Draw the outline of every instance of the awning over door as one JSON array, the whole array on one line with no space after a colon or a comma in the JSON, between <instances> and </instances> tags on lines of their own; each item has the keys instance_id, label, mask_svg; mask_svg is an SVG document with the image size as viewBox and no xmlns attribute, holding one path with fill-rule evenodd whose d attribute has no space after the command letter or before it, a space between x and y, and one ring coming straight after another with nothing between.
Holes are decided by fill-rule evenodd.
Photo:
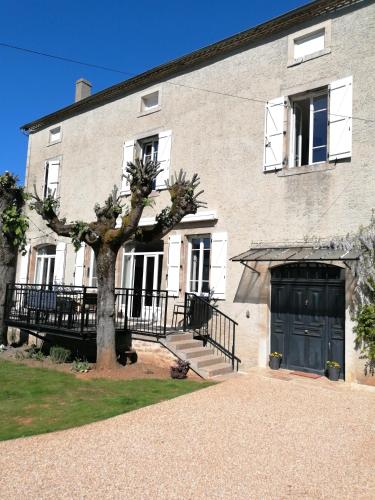
<instances>
[{"instance_id":1,"label":"awning over door","mask_svg":"<svg viewBox=\"0 0 375 500\"><path fill-rule=\"evenodd\" d=\"M335 249L327 247L317 248L310 246L280 247L254 247L230 259L231 260L237 262L268 262L272 261L285 262L295 262L302 261L306 262L325 261L349 261L358 260L361 253L359 250L352 250L348 251Z\"/></svg>"}]
</instances>

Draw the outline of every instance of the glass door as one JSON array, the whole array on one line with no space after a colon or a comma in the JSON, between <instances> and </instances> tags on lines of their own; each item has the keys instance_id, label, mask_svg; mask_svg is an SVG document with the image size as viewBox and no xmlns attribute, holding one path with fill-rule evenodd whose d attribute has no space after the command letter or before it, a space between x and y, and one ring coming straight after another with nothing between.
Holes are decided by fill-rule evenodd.
<instances>
[{"instance_id":1,"label":"glass door","mask_svg":"<svg viewBox=\"0 0 375 500\"><path fill-rule=\"evenodd\" d=\"M129 296L129 301L127 309L130 313L130 317L143 319L148 321L160 318L160 301L158 292L160 291L163 253L145 253L131 252L124 253L123 266L122 286L131 290Z\"/></svg>"}]
</instances>

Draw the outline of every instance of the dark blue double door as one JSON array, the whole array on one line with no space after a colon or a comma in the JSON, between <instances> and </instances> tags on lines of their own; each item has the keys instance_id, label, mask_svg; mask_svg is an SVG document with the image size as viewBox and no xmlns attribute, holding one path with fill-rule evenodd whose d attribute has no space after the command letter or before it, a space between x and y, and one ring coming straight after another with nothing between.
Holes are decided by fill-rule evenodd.
<instances>
[{"instance_id":1,"label":"dark blue double door","mask_svg":"<svg viewBox=\"0 0 375 500\"><path fill-rule=\"evenodd\" d=\"M271 318L271 351L277 351L283 354L282 366L289 369L315 373L324 374L327 360L334 360L339 362L342 367L341 373L344 374L345 338L345 283L342 277L342 269L333 266L323 265L295 265L277 267L272 273Z\"/></svg>"}]
</instances>

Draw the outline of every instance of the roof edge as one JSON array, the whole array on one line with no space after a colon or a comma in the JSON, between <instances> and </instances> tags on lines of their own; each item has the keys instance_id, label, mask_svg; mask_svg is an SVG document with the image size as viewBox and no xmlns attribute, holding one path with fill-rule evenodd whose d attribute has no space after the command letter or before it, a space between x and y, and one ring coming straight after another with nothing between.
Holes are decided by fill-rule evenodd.
<instances>
[{"instance_id":1,"label":"roof edge","mask_svg":"<svg viewBox=\"0 0 375 500\"><path fill-rule=\"evenodd\" d=\"M96 93L88 97L21 126L20 130L34 132L49 125L114 100L143 87L157 82L191 68L199 64L213 60L218 57L232 52L245 46L255 41L280 32L288 28L312 18L321 16L357 4L365 2L367 0L315 0L283 14L270 19L249 29L245 30L214 43L157 66Z\"/></svg>"}]
</instances>

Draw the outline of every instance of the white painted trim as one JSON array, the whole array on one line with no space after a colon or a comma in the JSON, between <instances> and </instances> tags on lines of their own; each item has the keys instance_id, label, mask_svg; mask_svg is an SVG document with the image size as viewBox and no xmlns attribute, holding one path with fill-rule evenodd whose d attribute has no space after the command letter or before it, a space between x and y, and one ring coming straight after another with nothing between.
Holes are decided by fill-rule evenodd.
<instances>
[{"instance_id":1,"label":"white painted trim","mask_svg":"<svg viewBox=\"0 0 375 500\"><path fill-rule=\"evenodd\" d=\"M218 215L217 217L216 211L205 211L203 212L199 212L195 214L191 214L186 216L182 219L180 223L193 223L198 222L213 221L218 220ZM142 217L139 223L139 227L151 227L155 225L156 221L155 217ZM116 224L116 228L121 227L121 217L118 217Z\"/></svg>"}]
</instances>

